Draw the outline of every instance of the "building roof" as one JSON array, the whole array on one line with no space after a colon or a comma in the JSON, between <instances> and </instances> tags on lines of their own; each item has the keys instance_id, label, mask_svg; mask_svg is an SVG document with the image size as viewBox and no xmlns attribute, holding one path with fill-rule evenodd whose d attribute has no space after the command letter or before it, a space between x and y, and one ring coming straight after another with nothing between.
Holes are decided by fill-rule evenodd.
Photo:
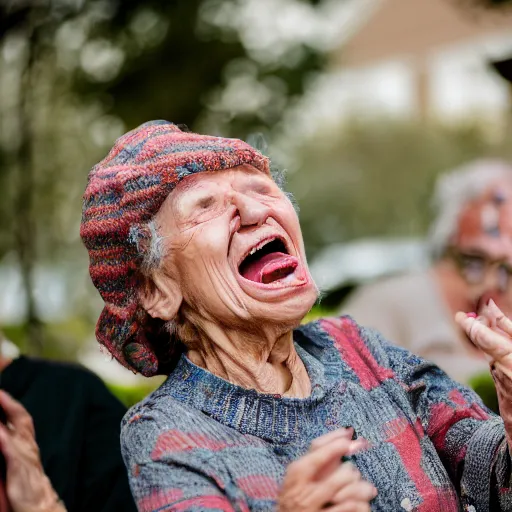
<instances>
[{"instance_id":1,"label":"building roof","mask_svg":"<svg viewBox=\"0 0 512 512\"><path fill-rule=\"evenodd\" d=\"M352 65L363 65L378 61L401 56L425 56L440 46L471 40L491 34L509 32L512 27L512 8L491 9L471 8L456 0L381 0L373 13L352 37L344 43L335 56L335 64Z\"/></svg>"}]
</instances>

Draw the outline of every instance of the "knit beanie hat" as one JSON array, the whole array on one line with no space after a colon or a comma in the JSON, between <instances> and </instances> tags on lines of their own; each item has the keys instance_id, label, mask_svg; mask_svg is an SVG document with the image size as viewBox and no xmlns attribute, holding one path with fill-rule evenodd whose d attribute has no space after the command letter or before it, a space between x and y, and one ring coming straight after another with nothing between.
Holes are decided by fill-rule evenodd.
<instances>
[{"instance_id":1,"label":"knit beanie hat","mask_svg":"<svg viewBox=\"0 0 512 512\"><path fill-rule=\"evenodd\" d=\"M123 366L147 376L170 373L182 349L181 343L165 330L163 321L150 318L139 302L137 290L141 280L140 268L150 235L147 226L169 194L182 179L189 175L201 172L223 170L248 163L266 174L270 174L268 159L242 140L200 135L182 131L175 124L165 121L151 121L142 125L118 139L106 158L91 169L84 197L80 233L89 254L90 262L89 270L93 283L106 303L96 326L96 338Z\"/></svg>"}]
</instances>

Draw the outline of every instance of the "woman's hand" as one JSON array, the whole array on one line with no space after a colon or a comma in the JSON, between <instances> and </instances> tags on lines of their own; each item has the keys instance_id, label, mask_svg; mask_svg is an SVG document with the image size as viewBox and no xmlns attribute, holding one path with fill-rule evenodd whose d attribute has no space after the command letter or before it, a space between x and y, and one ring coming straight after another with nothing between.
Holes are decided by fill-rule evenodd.
<instances>
[{"instance_id":1,"label":"woman's hand","mask_svg":"<svg viewBox=\"0 0 512 512\"><path fill-rule=\"evenodd\" d=\"M504 315L504 314L491 299L488 304L479 312L481 315L475 318L474 314L457 313L455 318L460 327L464 330L472 342L486 354L492 368L501 372L512 380L512 321Z\"/></svg>"},{"instance_id":2,"label":"woman's hand","mask_svg":"<svg viewBox=\"0 0 512 512\"><path fill-rule=\"evenodd\" d=\"M455 320L464 330L473 343L485 353L490 363L491 371L495 384L499 403L500 415L504 422L509 451L512 455L512 321L504 315L492 300L484 307L477 318L470 314L458 313Z\"/></svg>"},{"instance_id":3,"label":"woman's hand","mask_svg":"<svg viewBox=\"0 0 512 512\"><path fill-rule=\"evenodd\" d=\"M329 433L314 440L308 453L290 464L287 469L279 497L278 512L315 512L319 511L340 512L363 512L370 511L370 502L377 494L376 488L371 484L362 480L359 471L349 462L341 463L341 458L346 455L351 455L366 447L366 441L351 440L353 431L349 429L341 429Z\"/></svg>"},{"instance_id":4,"label":"woman's hand","mask_svg":"<svg viewBox=\"0 0 512 512\"><path fill-rule=\"evenodd\" d=\"M0 449L6 461L6 493L12 512L65 512L64 506L59 502L58 497L43 469L37 444L35 440L35 432L32 418L23 406L4 392L0 390L0 406L5 412L7 419L7 426L0 422Z\"/></svg>"}]
</instances>

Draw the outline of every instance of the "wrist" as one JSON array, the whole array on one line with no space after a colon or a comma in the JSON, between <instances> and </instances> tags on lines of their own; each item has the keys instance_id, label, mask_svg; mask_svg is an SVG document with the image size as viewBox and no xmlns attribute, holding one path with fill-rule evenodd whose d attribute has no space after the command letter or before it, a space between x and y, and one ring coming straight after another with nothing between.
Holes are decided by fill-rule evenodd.
<instances>
[{"instance_id":1,"label":"wrist","mask_svg":"<svg viewBox=\"0 0 512 512\"><path fill-rule=\"evenodd\" d=\"M64 502L57 496L56 499L57 500L54 504L52 508L48 509L48 511L46 512L67 512L66 509Z\"/></svg>"},{"instance_id":2,"label":"wrist","mask_svg":"<svg viewBox=\"0 0 512 512\"><path fill-rule=\"evenodd\" d=\"M66 512L66 509L64 504L62 500L55 494L55 498L50 501L46 501L44 505L43 503L39 509L38 507L38 512Z\"/></svg>"},{"instance_id":3,"label":"wrist","mask_svg":"<svg viewBox=\"0 0 512 512\"><path fill-rule=\"evenodd\" d=\"M64 504L57 494L48 478L46 477L47 483L43 499L40 502L37 512L67 512Z\"/></svg>"}]
</instances>

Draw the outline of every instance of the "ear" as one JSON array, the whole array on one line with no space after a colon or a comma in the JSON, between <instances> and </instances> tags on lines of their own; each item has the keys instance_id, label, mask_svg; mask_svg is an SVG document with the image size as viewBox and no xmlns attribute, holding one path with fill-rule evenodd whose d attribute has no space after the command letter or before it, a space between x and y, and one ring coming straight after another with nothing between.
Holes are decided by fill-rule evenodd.
<instances>
[{"instance_id":1,"label":"ear","mask_svg":"<svg viewBox=\"0 0 512 512\"><path fill-rule=\"evenodd\" d=\"M150 277L146 277L141 288L139 290L139 299L143 307L151 317L167 321L173 320L176 316L181 305L183 298L180 288L175 280L166 275L157 274Z\"/></svg>"}]
</instances>

